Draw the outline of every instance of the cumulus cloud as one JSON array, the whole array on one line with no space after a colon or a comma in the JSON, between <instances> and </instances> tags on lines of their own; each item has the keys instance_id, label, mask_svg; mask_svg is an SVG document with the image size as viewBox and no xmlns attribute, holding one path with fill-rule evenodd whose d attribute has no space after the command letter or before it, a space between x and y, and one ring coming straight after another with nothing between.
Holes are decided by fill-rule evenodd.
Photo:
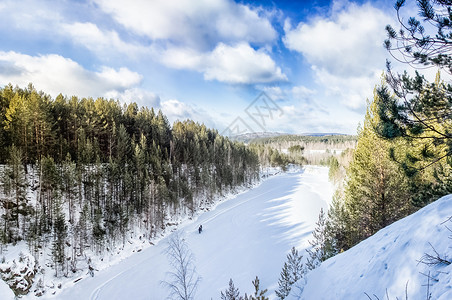
<instances>
[{"instance_id":1,"label":"cumulus cloud","mask_svg":"<svg viewBox=\"0 0 452 300\"><path fill-rule=\"evenodd\" d=\"M0 71L0 83L4 85L11 83L21 86L25 86L31 82L38 88L54 96L60 93L85 97L90 96L94 97L103 96L112 91L122 91L130 87L140 83L142 79L141 75L126 68L121 68L117 70L109 67L103 67L98 71L93 71L87 70L73 60L58 55L52 54L37 56L32 56L11 51L5 52L0 52Z\"/></svg>"},{"instance_id":2,"label":"cumulus cloud","mask_svg":"<svg viewBox=\"0 0 452 300\"><path fill-rule=\"evenodd\" d=\"M141 106L152 107L156 109L159 109L161 105L161 101L160 97L156 94L152 92L136 87L132 87L127 89L123 91L113 90L106 93L105 96L108 99L116 99L124 103L130 103L134 102Z\"/></svg>"},{"instance_id":3,"label":"cumulus cloud","mask_svg":"<svg viewBox=\"0 0 452 300\"><path fill-rule=\"evenodd\" d=\"M128 1L126 6L122 0L93 0L104 12L111 15L116 21L137 34L149 37L153 40L163 40L197 49L205 50L221 41L226 42L235 42L245 40L252 43L266 43L275 39L277 34L265 14L258 9L253 9L248 6L229 0L156 0L152 1L142 0L134 0Z\"/></svg>"},{"instance_id":4,"label":"cumulus cloud","mask_svg":"<svg viewBox=\"0 0 452 300\"><path fill-rule=\"evenodd\" d=\"M85 23L77 22L71 24L67 23L61 24L60 29L64 35L71 37L72 41L85 47L94 52L104 56L107 53L118 52L129 55L135 55L145 53L147 49L145 46L124 42L115 30L101 30L96 24L88 22Z\"/></svg>"},{"instance_id":5,"label":"cumulus cloud","mask_svg":"<svg viewBox=\"0 0 452 300\"><path fill-rule=\"evenodd\" d=\"M308 88L304 86L300 85L301 86L293 86L291 90L292 97L296 99L305 100L309 100L312 96L316 94L316 91Z\"/></svg>"},{"instance_id":6,"label":"cumulus cloud","mask_svg":"<svg viewBox=\"0 0 452 300\"><path fill-rule=\"evenodd\" d=\"M230 46L223 43L219 43L212 52L199 53L192 49L180 48L172 48L162 54L162 60L165 64L174 68L189 69L202 72L206 80L214 80L234 84L243 84L266 83L281 81L287 81L287 77L275 63L268 53L261 49L256 50L246 43L240 43L234 46Z\"/></svg>"},{"instance_id":7,"label":"cumulus cloud","mask_svg":"<svg viewBox=\"0 0 452 300\"><path fill-rule=\"evenodd\" d=\"M285 46L289 49L301 53L311 65L318 81L327 91L336 96L346 105L354 109L361 109L365 104L365 99L372 95L372 87L379 82L379 77L384 68L385 59L388 55L382 45L386 37L384 27L387 24L393 23L393 19L382 11L368 3L361 5L344 1L336 1L328 18L316 18L306 23L301 22L294 29L288 20L285 24L285 35L283 39Z\"/></svg>"},{"instance_id":8,"label":"cumulus cloud","mask_svg":"<svg viewBox=\"0 0 452 300\"><path fill-rule=\"evenodd\" d=\"M71 43L77 47L83 47L95 54L100 61L107 62L118 59L122 61L130 58L159 64L163 62L165 66L178 69L187 69L203 73L205 79L234 84L248 84L273 82L287 79L271 57L271 45L276 42L278 34L271 24L271 19L274 12L228 0L176 0L172 1L160 0L151 1L139 0L131 0L125 5L120 0L94 0L87 3L73 3L69 2L65 4L48 2L41 5L32 0L21 2L5 0L1 14L5 14L0 23L25 33L33 32L45 38L52 36L58 40ZM71 9L83 9L93 11L102 17L93 18L89 14L83 18L76 14L67 15Z\"/></svg>"},{"instance_id":9,"label":"cumulus cloud","mask_svg":"<svg viewBox=\"0 0 452 300\"><path fill-rule=\"evenodd\" d=\"M132 0L125 7L121 1L111 0L95 0L101 9L112 16L117 22L135 34L150 38L151 44L148 49L157 62L162 62L169 67L179 69L187 69L203 73L205 80L214 80L231 84L248 84L273 82L288 80L273 60L269 52L263 49L276 40L277 34L268 17L272 13L258 8L254 8L228 0L178 0L174 1L158 0L154 1ZM89 24L70 26L77 32L81 32L80 39L89 41L97 39L106 43L119 45L119 49L125 49L131 46L122 43L113 32L101 32ZM249 45L261 45L257 50Z\"/></svg>"},{"instance_id":10,"label":"cumulus cloud","mask_svg":"<svg viewBox=\"0 0 452 300\"><path fill-rule=\"evenodd\" d=\"M62 8L63 3L56 1L46 1L24 0L20 1L10 0L3 0L0 6L0 11L2 16L0 19L0 25L7 26L7 28L13 28L21 30L25 30L28 32L53 32L59 27L55 27L63 18L60 12Z\"/></svg>"}]
</instances>

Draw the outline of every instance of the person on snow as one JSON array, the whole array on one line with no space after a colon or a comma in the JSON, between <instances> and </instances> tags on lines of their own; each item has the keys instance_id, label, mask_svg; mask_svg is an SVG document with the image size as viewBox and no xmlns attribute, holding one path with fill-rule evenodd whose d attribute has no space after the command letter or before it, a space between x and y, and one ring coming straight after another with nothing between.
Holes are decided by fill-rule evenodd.
<instances>
[{"instance_id":1,"label":"person on snow","mask_svg":"<svg viewBox=\"0 0 452 300\"><path fill-rule=\"evenodd\" d=\"M202 231L202 225L200 225L198 229L199 233L199 235Z\"/></svg>"}]
</instances>

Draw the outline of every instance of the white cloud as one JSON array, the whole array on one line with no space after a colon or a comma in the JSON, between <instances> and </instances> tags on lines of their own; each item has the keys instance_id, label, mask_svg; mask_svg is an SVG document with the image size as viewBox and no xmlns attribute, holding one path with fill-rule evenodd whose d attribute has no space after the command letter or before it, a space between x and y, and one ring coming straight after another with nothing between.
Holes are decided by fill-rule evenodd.
<instances>
[{"instance_id":1,"label":"white cloud","mask_svg":"<svg viewBox=\"0 0 452 300\"><path fill-rule=\"evenodd\" d=\"M214 80L231 84L248 84L286 81L287 77L275 63L271 57L269 51L263 50L276 40L277 34L269 19L272 13L258 8L254 8L228 0L178 0L174 1L158 0L154 1L134 0L125 5L120 0L95 0L99 7L114 18L117 22L135 34L151 38L151 43L147 50L157 62L162 63L171 68L192 70L203 73L205 80ZM93 48L103 44L110 45L118 45L117 49L126 49L133 46L122 42L114 32L101 31L92 24L77 24L71 27L73 36L79 39L81 43L86 40L85 46ZM257 50L249 44L263 46Z\"/></svg>"},{"instance_id":2,"label":"white cloud","mask_svg":"<svg viewBox=\"0 0 452 300\"><path fill-rule=\"evenodd\" d=\"M11 52L0 52L0 83L4 85L11 83L21 86L25 86L31 82L38 89L55 96L60 93L85 97L97 97L104 96L108 93L114 91L122 91L141 82L142 78L138 73L133 72L126 68L121 68L117 70L107 67L103 67L98 71L90 71L85 69L80 65L72 60L58 55L52 54L37 56L32 56L10 51Z\"/></svg>"},{"instance_id":3,"label":"white cloud","mask_svg":"<svg viewBox=\"0 0 452 300\"><path fill-rule=\"evenodd\" d=\"M159 96L154 93L136 87L132 87L122 91L115 90L107 92L104 96L108 99L117 99L123 103L130 103L134 102L141 106L152 107L155 109L159 109L161 104L161 100Z\"/></svg>"},{"instance_id":4,"label":"white cloud","mask_svg":"<svg viewBox=\"0 0 452 300\"><path fill-rule=\"evenodd\" d=\"M309 100L312 96L316 94L316 91L308 88L304 86L300 85L301 86L296 86L292 87L291 92L293 98L303 100Z\"/></svg>"},{"instance_id":5,"label":"white cloud","mask_svg":"<svg viewBox=\"0 0 452 300\"><path fill-rule=\"evenodd\" d=\"M89 22L85 23L76 22L71 24L63 23L60 27L64 35L70 36L73 42L79 44L100 55L104 56L109 53L118 52L129 55L143 54L146 50L146 47L125 42L121 39L116 31L112 30L102 30L95 24Z\"/></svg>"},{"instance_id":6,"label":"white cloud","mask_svg":"<svg viewBox=\"0 0 452 300\"><path fill-rule=\"evenodd\" d=\"M163 101L161 104L162 113L163 111L168 117L169 115L169 119L176 119L183 120L189 118L193 115L194 115L194 111L193 108L186 104L175 99L169 99L171 100Z\"/></svg>"},{"instance_id":7,"label":"white cloud","mask_svg":"<svg viewBox=\"0 0 452 300\"><path fill-rule=\"evenodd\" d=\"M257 9L252 9L245 5L228 0L156 0L152 1L142 0L134 0L128 1L126 6L122 0L93 0L99 7L107 13L112 15L114 19L128 29L140 35L146 36L154 40L168 40L174 43L204 50L221 41L227 42L244 40L254 43L262 43L273 41L277 35L269 20Z\"/></svg>"},{"instance_id":8,"label":"white cloud","mask_svg":"<svg viewBox=\"0 0 452 300\"><path fill-rule=\"evenodd\" d=\"M230 46L223 43L219 43L212 52L198 53L192 49L180 48L173 48L165 52L162 56L162 61L167 65L174 68L187 69L198 71L203 73L206 80L214 80L234 84L243 84L266 83L281 81L287 81L287 77L275 63L271 57L262 49L256 50L246 43L240 43L234 46Z\"/></svg>"},{"instance_id":9,"label":"white cloud","mask_svg":"<svg viewBox=\"0 0 452 300\"><path fill-rule=\"evenodd\" d=\"M296 28L291 28L290 22L286 21L284 43L287 48L301 53L311 65L319 84L336 97L344 104L354 109L364 108L366 99L372 95L373 86L380 82L379 78L385 67L385 60L387 53L383 46L386 35L384 28L386 24L393 23L393 19L382 11L374 7L370 3L359 5L345 1L336 1L333 6L331 16L325 19L319 17L312 20L308 23L299 23Z\"/></svg>"},{"instance_id":10,"label":"white cloud","mask_svg":"<svg viewBox=\"0 0 452 300\"><path fill-rule=\"evenodd\" d=\"M134 102L141 106L145 106L149 108L153 108L156 113L160 109L168 119L171 124L178 120L183 121L187 119L202 123L209 127L215 127L216 122L215 122L213 117L203 109L197 107L191 104L185 103L175 99L164 100L154 93L137 87L133 87L121 91L115 90L107 92L104 97L108 99L117 99L123 103L130 103Z\"/></svg>"},{"instance_id":11,"label":"white cloud","mask_svg":"<svg viewBox=\"0 0 452 300\"><path fill-rule=\"evenodd\" d=\"M149 63L164 63L167 67L197 71L203 73L205 79L234 84L243 84L264 83L288 80L271 57L271 44L275 42L278 35L270 21L274 12L237 3L231 0L131 0L126 5L120 0L93 0L86 3L73 3L45 2L42 6L32 0L21 2L6 0L2 13L6 15L0 19L0 25L9 26L25 34L34 33L45 38L52 36L63 43L70 42L77 47L84 47L96 55L98 59L104 63L138 58ZM83 18L76 14L70 15L71 9L89 9L101 16L93 18L90 14Z\"/></svg>"},{"instance_id":12,"label":"white cloud","mask_svg":"<svg viewBox=\"0 0 452 300\"><path fill-rule=\"evenodd\" d=\"M283 100L287 100L287 96L286 91L279 86L268 86L262 85L257 88L263 91L274 101Z\"/></svg>"},{"instance_id":13,"label":"white cloud","mask_svg":"<svg viewBox=\"0 0 452 300\"><path fill-rule=\"evenodd\" d=\"M60 13L62 3L53 1L46 1L24 0L20 1L12 0L3 0L0 6L1 13L0 24L8 27L9 28L14 28L31 32L40 32L44 31L49 32L49 31L53 32L59 28L54 26L63 18Z\"/></svg>"}]
</instances>

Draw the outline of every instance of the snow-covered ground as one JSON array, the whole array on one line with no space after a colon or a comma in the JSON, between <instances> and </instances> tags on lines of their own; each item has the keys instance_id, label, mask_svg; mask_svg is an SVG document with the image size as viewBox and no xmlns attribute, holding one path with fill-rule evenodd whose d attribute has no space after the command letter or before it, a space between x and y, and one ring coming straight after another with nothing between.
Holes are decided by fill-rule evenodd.
<instances>
[{"instance_id":1,"label":"snow-covered ground","mask_svg":"<svg viewBox=\"0 0 452 300\"><path fill-rule=\"evenodd\" d=\"M321 207L326 209L331 200L333 189L328 180L328 168L309 166L302 171L295 171L270 177L257 187L219 204L216 208L199 216L196 220L188 221L179 226L179 230L184 232L186 240L195 257L197 272L202 278L195 299L220 299L220 291L226 289L229 279L233 278L235 285L243 292L251 293L253 289L251 282L255 276L259 276L262 288L268 288L269 294L273 300L280 271L292 246L302 249L306 248ZM87 277L75 283L66 284L53 295L46 293L42 298L51 299L165 299L169 293L161 283L170 269L165 253L168 236L153 246L146 248L115 265L95 273L94 277ZM204 229L203 234L198 234L197 229L200 223Z\"/></svg>"},{"instance_id":2,"label":"snow-covered ground","mask_svg":"<svg viewBox=\"0 0 452 300\"><path fill-rule=\"evenodd\" d=\"M365 293L372 299L452 299L452 264L441 264L429 266L419 261L426 261L426 254L436 256L435 251L442 257L451 261L452 233L452 221L448 218L452 217L452 195L444 197L413 214L381 230L373 236L354 247L324 262L319 268L312 271L299 284L301 289L294 289L289 299L369 299Z\"/></svg>"}]
</instances>

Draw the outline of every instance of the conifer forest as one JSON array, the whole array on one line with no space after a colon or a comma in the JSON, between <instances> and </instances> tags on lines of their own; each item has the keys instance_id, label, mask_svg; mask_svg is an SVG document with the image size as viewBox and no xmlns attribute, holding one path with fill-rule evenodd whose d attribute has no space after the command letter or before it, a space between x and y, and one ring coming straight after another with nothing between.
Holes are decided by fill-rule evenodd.
<instances>
[{"instance_id":1,"label":"conifer forest","mask_svg":"<svg viewBox=\"0 0 452 300\"><path fill-rule=\"evenodd\" d=\"M0 90L1 111L0 116L1 212L0 245L13 244L24 239L33 253L38 253L42 247L51 246L55 273L65 273L76 266L78 258L88 249L101 253L117 244L124 243L127 232L136 228L145 233L144 238L153 238L165 227L173 215L193 213L216 196L242 185L249 185L259 178L259 163L257 154L240 143L233 142L200 124L191 121L175 122L172 127L161 111L156 112L151 108L139 107L134 103L123 105L113 100L57 96L55 100L42 92L38 92L31 84L24 89L8 85Z\"/></svg>"}]
</instances>

